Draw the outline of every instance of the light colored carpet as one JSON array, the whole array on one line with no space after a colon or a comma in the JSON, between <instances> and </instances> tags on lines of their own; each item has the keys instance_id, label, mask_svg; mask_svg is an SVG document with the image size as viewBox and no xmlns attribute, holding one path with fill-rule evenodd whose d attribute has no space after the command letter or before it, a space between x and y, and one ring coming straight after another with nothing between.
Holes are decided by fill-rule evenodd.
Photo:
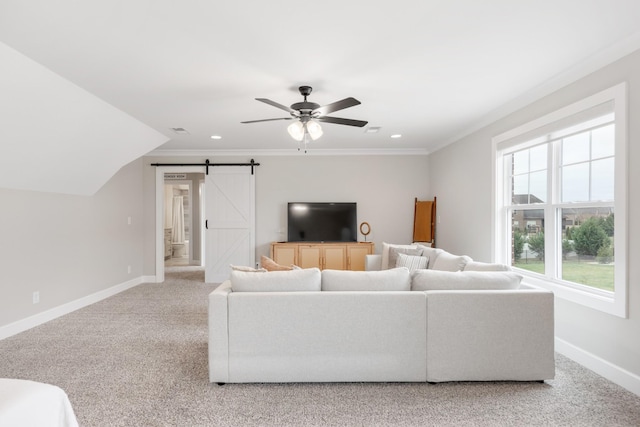
<instances>
[{"instance_id":1,"label":"light colored carpet","mask_svg":"<svg viewBox=\"0 0 640 427\"><path fill-rule=\"evenodd\" d=\"M203 283L203 270L195 267L168 268L165 283L141 285L110 298L0 342L0 377L23 378L57 385L67 391L81 426L451 426L640 426L640 398L558 354L556 379L543 384L510 382L418 384L391 383L287 384L229 384L222 387L208 383L207 350L207 296L216 286Z\"/></svg>"}]
</instances>

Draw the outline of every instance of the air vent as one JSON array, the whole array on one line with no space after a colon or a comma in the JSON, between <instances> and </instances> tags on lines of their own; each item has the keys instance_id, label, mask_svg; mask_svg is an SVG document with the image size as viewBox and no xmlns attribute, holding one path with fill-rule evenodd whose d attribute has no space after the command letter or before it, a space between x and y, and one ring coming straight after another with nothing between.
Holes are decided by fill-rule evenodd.
<instances>
[{"instance_id":1,"label":"air vent","mask_svg":"<svg viewBox=\"0 0 640 427\"><path fill-rule=\"evenodd\" d=\"M365 133L377 133L379 132L381 128L379 127L368 127L365 131Z\"/></svg>"},{"instance_id":2,"label":"air vent","mask_svg":"<svg viewBox=\"0 0 640 427\"><path fill-rule=\"evenodd\" d=\"M174 127L170 129L177 134L182 135L188 135L189 133L187 130L181 127Z\"/></svg>"}]
</instances>

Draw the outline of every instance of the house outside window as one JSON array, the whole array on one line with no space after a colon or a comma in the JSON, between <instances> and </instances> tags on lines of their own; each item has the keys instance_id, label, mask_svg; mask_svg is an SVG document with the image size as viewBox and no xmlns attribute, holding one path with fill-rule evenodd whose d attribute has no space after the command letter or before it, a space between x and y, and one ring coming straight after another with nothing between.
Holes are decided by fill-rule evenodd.
<instances>
[{"instance_id":1,"label":"house outside window","mask_svg":"<svg viewBox=\"0 0 640 427\"><path fill-rule=\"evenodd\" d=\"M499 136L493 139L495 165L494 258L510 265L525 276L525 282L553 290L559 296L622 317L627 317L626 252L626 84L620 84Z\"/></svg>"}]
</instances>

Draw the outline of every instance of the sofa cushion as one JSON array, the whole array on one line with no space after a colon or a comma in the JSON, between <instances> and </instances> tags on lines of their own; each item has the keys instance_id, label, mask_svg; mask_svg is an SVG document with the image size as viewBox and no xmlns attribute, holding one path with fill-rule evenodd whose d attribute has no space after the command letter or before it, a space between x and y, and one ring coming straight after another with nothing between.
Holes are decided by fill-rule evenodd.
<instances>
[{"instance_id":1,"label":"sofa cushion","mask_svg":"<svg viewBox=\"0 0 640 427\"><path fill-rule=\"evenodd\" d=\"M511 269L508 265L493 263L489 263L474 261L469 261L465 266L463 271L511 271Z\"/></svg>"},{"instance_id":2,"label":"sofa cushion","mask_svg":"<svg viewBox=\"0 0 640 427\"><path fill-rule=\"evenodd\" d=\"M501 290L518 289L523 276L512 272L504 271L497 272L483 271L455 272L431 270L416 270L412 275L412 279L411 290L416 291L441 290Z\"/></svg>"},{"instance_id":3,"label":"sofa cushion","mask_svg":"<svg viewBox=\"0 0 640 427\"><path fill-rule=\"evenodd\" d=\"M288 292L311 291L321 291L321 273L319 269L314 268L308 269L297 269L289 271L275 271L266 273L238 271L232 270L230 279L232 292Z\"/></svg>"},{"instance_id":4,"label":"sofa cushion","mask_svg":"<svg viewBox=\"0 0 640 427\"><path fill-rule=\"evenodd\" d=\"M390 248L403 249L416 249L418 245L405 245L391 244L384 242L382 244L382 256L381 269L384 270L395 267L395 264L389 264Z\"/></svg>"},{"instance_id":5,"label":"sofa cushion","mask_svg":"<svg viewBox=\"0 0 640 427\"><path fill-rule=\"evenodd\" d=\"M285 271L294 270L293 266L287 266L281 265L277 263L272 259L263 255L261 257L261 266L268 271Z\"/></svg>"},{"instance_id":6,"label":"sofa cushion","mask_svg":"<svg viewBox=\"0 0 640 427\"><path fill-rule=\"evenodd\" d=\"M436 260L439 255L440 254L445 252L443 249L435 248L428 246L422 245L418 245L418 248L422 250L422 254L420 255L427 257L429 260L427 268L433 268L433 264L434 265Z\"/></svg>"},{"instance_id":7,"label":"sofa cushion","mask_svg":"<svg viewBox=\"0 0 640 427\"><path fill-rule=\"evenodd\" d=\"M439 253L432 265L430 269L436 270L453 272L460 271L464 270L466 264L473 260L469 257L464 255L460 256L454 255L444 251Z\"/></svg>"},{"instance_id":8,"label":"sofa cushion","mask_svg":"<svg viewBox=\"0 0 640 427\"><path fill-rule=\"evenodd\" d=\"M406 267L375 271L323 270L322 273L322 291L409 291L411 284L411 275L409 271Z\"/></svg>"},{"instance_id":9,"label":"sofa cushion","mask_svg":"<svg viewBox=\"0 0 640 427\"><path fill-rule=\"evenodd\" d=\"M398 258L396 262L396 267L407 267L409 270L411 272L418 269L426 269L429 261L428 257L421 256L417 256L402 254L398 254Z\"/></svg>"}]
</instances>

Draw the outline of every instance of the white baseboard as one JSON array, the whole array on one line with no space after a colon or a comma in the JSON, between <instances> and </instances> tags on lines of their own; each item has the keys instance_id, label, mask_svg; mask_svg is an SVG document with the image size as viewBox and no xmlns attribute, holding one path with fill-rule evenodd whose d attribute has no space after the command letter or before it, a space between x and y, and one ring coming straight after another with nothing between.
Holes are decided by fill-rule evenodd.
<instances>
[{"instance_id":1,"label":"white baseboard","mask_svg":"<svg viewBox=\"0 0 640 427\"><path fill-rule=\"evenodd\" d=\"M615 383L637 395L640 396L640 376L628 371L574 345L557 337L555 339L555 350L559 353L573 360L609 380Z\"/></svg>"},{"instance_id":2,"label":"white baseboard","mask_svg":"<svg viewBox=\"0 0 640 427\"><path fill-rule=\"evenodd\" d=\"M155 275L151 276L142 276L142 283L156 283L157 278L156 277Z\"/></svg>"},{"instance_id":3,"label":"white baseboard","mask_svg":"<svg viewBox=\"0 0 640 427\"><path fill-rule=\"evenodd\" d=\"M143 283L155 282L155 276L142 276L78 299L53 308L7 325L0 327L0 340L17 334L50 321L64 315L112 296Z\"/></svg>"}]
</instances>

